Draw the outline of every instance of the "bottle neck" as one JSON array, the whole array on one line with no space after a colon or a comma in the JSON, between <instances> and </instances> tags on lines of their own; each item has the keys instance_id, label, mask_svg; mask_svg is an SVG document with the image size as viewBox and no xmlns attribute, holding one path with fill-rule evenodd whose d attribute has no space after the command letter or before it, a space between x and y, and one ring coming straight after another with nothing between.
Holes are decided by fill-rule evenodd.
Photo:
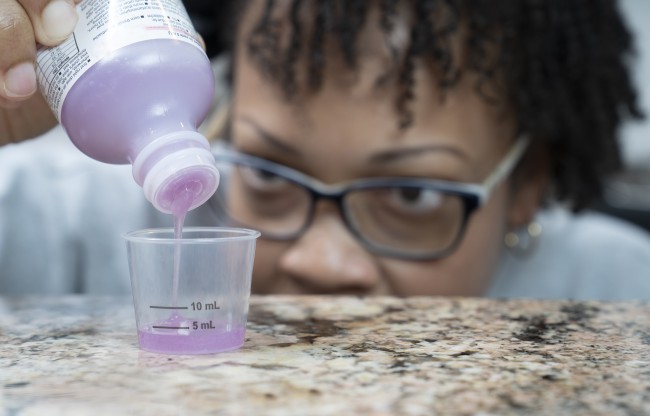
<instances>
[{"instance_id":1,"label":"bottle neck","mask_svg":"<svg viewBox=\"0 0 650 416\"><path fill-rule=\"evenodd\" d=\"M159 211L167 213L175 213L179 198L190 199L188 210L194 209L209 199L215 192L219 182L219 174L215 166L214 158L211 152L209 143L205 137L194 131L183 131L165 135L151 142L140 151L133 162L133 176L136 181L143 189L145 196Z\"/></svg>"}]
</instances>

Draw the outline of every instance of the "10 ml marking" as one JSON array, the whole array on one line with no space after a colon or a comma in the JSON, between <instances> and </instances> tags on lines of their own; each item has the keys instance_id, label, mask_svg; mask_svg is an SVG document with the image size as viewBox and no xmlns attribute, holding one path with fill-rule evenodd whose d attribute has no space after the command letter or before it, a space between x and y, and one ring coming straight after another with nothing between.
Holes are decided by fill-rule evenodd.
<instances>
[{"instance_id":1,"label":"10 ml marking","mask_svg":"<svg viewBox=\"0 0 650 416\"><path fill-rule=\"evenodd\" d=\"M217 301L214 301L210 303L194 302L193 301L190 305L192 310L196 311L205 310L217 310L221 308L217 305Z\"/></svg>"}]
</instances>

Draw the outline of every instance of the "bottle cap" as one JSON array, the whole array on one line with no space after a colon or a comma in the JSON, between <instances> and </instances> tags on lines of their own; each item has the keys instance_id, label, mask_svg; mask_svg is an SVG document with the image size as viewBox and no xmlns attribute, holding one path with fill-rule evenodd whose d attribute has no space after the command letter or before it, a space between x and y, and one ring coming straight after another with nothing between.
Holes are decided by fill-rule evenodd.
<instances>
[{"instance_id":1,"label":"bottle cap","mask_svg":"<svg viewBox=\"0 0 650 416\"><path fill-rule=\"evenodd\" d=\"M197 132L183 132L166 136L155 141L146 146L138 155L133 164L133 176L142 187L146 198L153 204L155 208L164 213L174 213L174 201L178 198L187 198L188 191L191 195L191 201L187 210L191 210L206 202L215 192L219 183L219 173L215 165L214 157L211 152L207 140Z\"/></svg>"}]
</instances>

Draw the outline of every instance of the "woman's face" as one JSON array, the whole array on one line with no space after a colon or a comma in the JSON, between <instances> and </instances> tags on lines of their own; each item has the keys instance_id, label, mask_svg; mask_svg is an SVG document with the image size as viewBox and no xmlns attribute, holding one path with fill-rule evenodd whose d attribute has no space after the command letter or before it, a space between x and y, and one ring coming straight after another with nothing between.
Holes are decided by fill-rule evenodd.
<instances>
[{"instance_id":1,"label":"woman's face","mask_svg":"<svg viewBox=\"0 0 650 416\"><path fill-rule=\"evenodd\" d=\"M236 55L232 134L233 145L238 150L289 166L328 184L335 184L368 177L418 177L470 183L482 183L508 151L515 138L512 124L499 107L490 105L474 92L472 75L465 74L461 82L441 98L432 75L421 64L416 71L416 97L412 104L414 119L409 128L400 131L395 106L395 82L382 82L389 59L389 53L373 40L380 36L367 28L360 39L362 55L358 72L348 71L335 56L331 57L322 89L317 93L288 102L273 83L263 76L240 44ZM325 200L317 202L313 222L304 234L292 241L258 240L253 281L253 293L316 293L411 296L416 295L480 295L486 290L502 249L504 232L527 220L534 195L518 196L513 194L507 181L496 188L487 203L471 216L461 244L449 256L433 261L408 261L385 257L369 252L346 227L334 202ZM244 19L244 33L250 25L249 16Z\"/></svg>"}]
</instances>

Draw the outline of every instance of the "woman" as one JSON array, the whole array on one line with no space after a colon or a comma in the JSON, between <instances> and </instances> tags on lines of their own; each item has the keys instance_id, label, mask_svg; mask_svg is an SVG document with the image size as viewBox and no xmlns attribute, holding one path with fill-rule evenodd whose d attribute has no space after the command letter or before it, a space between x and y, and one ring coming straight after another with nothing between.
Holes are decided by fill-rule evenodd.
<instances>
[{"instance_id":1,"label":"woman","mask_svg":"<svg viewBox=\"0 0 650 416\"><path fill-rule=\"evenodd\" d=\"M603 1L583 6L581 2L489 1L266 1L241 2L232 57L232 84L228 128L218 133L226 139L215 151L224 177L221 194L195 214L195 221L206 224L207 217L260 229L265 237L258 242L253 288L255 293L302 293L561 297L620 298L649 297L650 239L640 231L596 216L572 217L558 207L536 216L541 205L554 200L579 211L599 194L604 178L620 166L616 132L625 117L640 117L625 64L632 42L613 1ZM611 273L626 268L617 276Z\"/></svg>"}]
</instances>

